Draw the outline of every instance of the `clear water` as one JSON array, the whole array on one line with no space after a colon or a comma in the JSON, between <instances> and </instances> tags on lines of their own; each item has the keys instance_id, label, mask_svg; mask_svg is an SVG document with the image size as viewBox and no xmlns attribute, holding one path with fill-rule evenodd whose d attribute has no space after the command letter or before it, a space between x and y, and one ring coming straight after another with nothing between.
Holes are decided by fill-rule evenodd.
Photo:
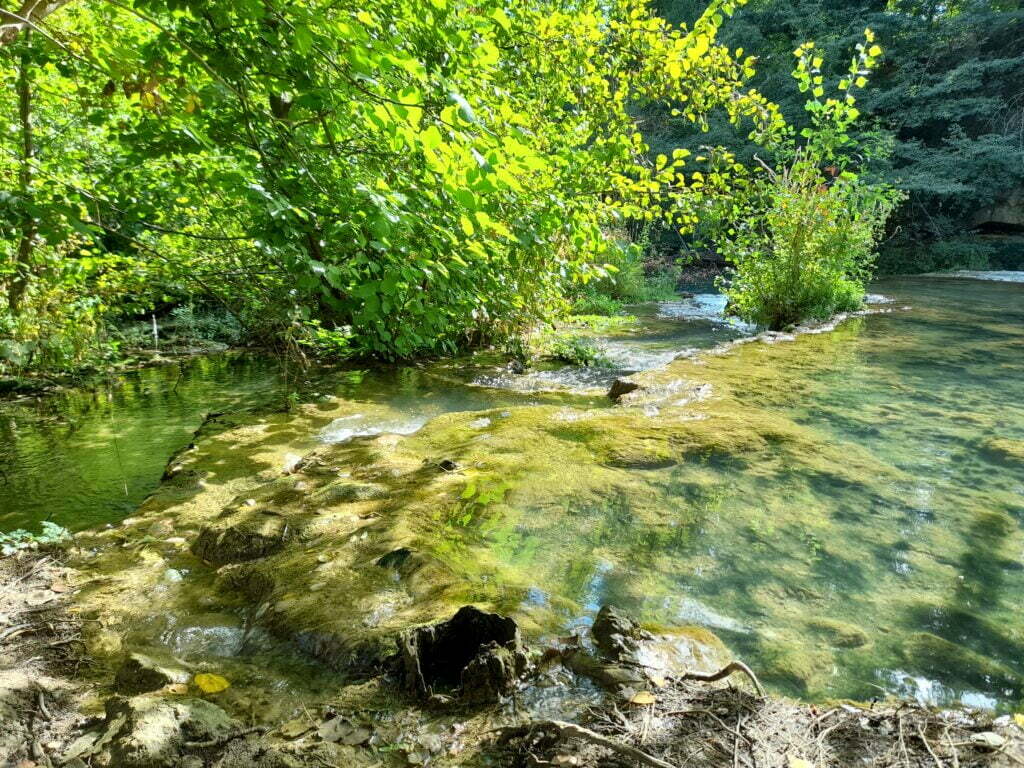
<instances>
[{"instance_id":1,"label":"clear water","mask_svg":"<svg viewBox=\"0 0 1024 768\"><path fill-rule=\"evenodd\" d=\"M841 697L868 699L885 691L928 701L1000 708L1018 704L1024 694L1024 285L963 280L903 279L880 283L875 290L891 299L882 313L849 319L834 332L800 336L788 342L748 344L704 361L672 363L665 375L708 381L715 393L706 406L686 413L664 406L650 415L654 429L678 418L703 418L710 427L703 456L669 468L619 471L568 469L561 481L576 488L573 497L527 498L482 523L478 531L502 557L507 579L533 590L529 599L555 607L566 627L588 621L600 605L611 602L650 622L671 625L694 623L714 630L777 690L810 699Z\"/></svg>"},{"instance_id":2,"label":"clear water","mask_svg":"<svg viewBox=\"0 0 1024 768\"><path fill-rule=\"evenodd\" d=\"M698 624L716 632L775 689L806 698L870 698L883 690L936 703L960 702L999 709L1018 705L1024 694L1024 462L1012 453L1024 444L1024 284L921 278L881 282L874 290L890 299L879 313L849 319L832 332L804 335L784 343L743 344L722 355L674 358L744 334L719 319L709 296L641 310L639 324L601 339L617 367L609 371L562 368L521 377L506 375L483 359L379 370L318 372L305 389L322 395L325 417L308 440L339 444L380 432L408 433L408 454L436 456L439 445L468 467L490 462L513 486L506 499L469 520L436 514L419 518L423 550L433 548L483 596L524 617L555 616L555 632L587 623L602 603L613 603L654 624ZM95 394L76 393L31 407L6 407L0 417L0 529L28 526L46 518L79 528L118 520L155 486L169 454L186 442L206 411L280 398L276 368L257 358L194 360L175 388L177 369L153 369L128 376L116 388ZM600 392L611 375L666 364L662 377L708 382L712 396L698 404L665 403L641 409L609 409ZM612 466L594 458L618 429L625 440L667 432L694 440L701 449L674 466ZM189 645L195 621L172 615L168 643ZM439 414L487 409L487 416L466 416L469 440ZM437 512L436 499L413 490L408 500ZM496 409L540 405L496 417ZM214 630L232 625L218 617Z\"/></svg>"},{"instance_id":3,"label":"clear water","mask_svg":"<svg viewBox=\"0 0 1024 768\"><path fill-rule=\"evenodd\" d=\"M171 454L186 445L207 412L268 403L280 390L279 369L270 361L253 355L214 355L121 375L93 391L73 390L36 401L0 404L0 531L24 528L37 531L40 520L50 520L74 530L116 521L130 514L145 495L154 489Z\"/></svg>"},{"instance_id":4,"label":"clear water","mask_svg":"<svg viewBox=\"0 0 1024 768\"><path fill-rule=\"evenodd\" d=\"M72 390L44 399L0 404L0 532L23 528L36 531L41 520L50 520L76 531L126 518L156 486L171 454L186 445L206 414L244 408L281 407L285 401L285 379L278 362L261 355L229 353L184 360L179 364L148 368L116 377L94 390ZM708 347L739 334L716 320L699 319L695 322L665 321L656 305L634 308L640 321L602 341L616 365L607 369L552 365L513 376L487 356L406 366L366 368L323 368L307 371L297 385L304 399L343 401L350 411L311 436L311 442L342 442L353 437L385 433L410 434L434 417L449 412L538 403L606 407L605 391L614 377L666 363L679 351Z\"/></svg>"}]
</instances>

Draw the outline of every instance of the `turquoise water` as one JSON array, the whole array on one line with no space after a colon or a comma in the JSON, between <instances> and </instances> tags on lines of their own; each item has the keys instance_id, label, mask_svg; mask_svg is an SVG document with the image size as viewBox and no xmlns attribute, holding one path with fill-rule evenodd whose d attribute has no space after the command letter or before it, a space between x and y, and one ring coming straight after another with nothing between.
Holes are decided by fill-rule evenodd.
<instances>
[{"instance_id":1,"label":"turquoise water","mask_svg":"<svg viewBox=\"0 0 1024 768\"><path fill-rule=\"evenodd\" d=\"M924 278L883 281L873 289L891 299L874 314L849 319L834 331L770 343L751 343L697 364L674 362L665 375L707 381L714 395L694 411L650 408L650 426L708 446L675 466L617 470L571 466L557 470L575 490L571 497L530 500L483 524L479 532L501 553L510 575L546 605L571 601L561 612L566 629L585 622L606 602L657 625L697 624L714 630L776 690L814 700L845 696L863 700L889 692L936 704L961 703L992 708L1015 707L1024 697L1024 387L1024 285ZM680 418L704 418L704 433L670 425ZM575 430L575 439L602 439L603 425Z\"/></svg>"}]
</instances>

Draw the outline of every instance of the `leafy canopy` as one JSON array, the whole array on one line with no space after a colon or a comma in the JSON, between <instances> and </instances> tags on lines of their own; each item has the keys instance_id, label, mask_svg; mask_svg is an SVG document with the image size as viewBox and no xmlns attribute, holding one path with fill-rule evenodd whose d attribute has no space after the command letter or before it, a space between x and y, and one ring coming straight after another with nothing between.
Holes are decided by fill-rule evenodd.
<instances>
[{"instance_id":1,"label":"leafy canopy","mask_svg":"<svg viewBox=\"0 0 1024 768\"><path fill-rule=\"evenodd\" d=\"M672 26L652 15L642 0L312 0L297 3L280 0L79 0L54 13L1 49L5 78L32 77L37 151L9 149L0 160L6 177L30 168L30 182L9 201L3 224L15 237L26 232L24 210L40 225L30 260L22 260L5 244L0 280L31 282L28 302L49 283L74 281L79 296L103 284L145 306L199 293L226 306L255 334L293 347L394 357L446 351L506 334L559 308L566 284L604 276L605 228L630 220L662 220L678 228L692 228L707 198L726 194L738 169L727 154L713 174L685 174L686 151L650 158L629 109L643 103L678 104L681 117L700 127L713 111L769 135L783 128L776 108L743 83L753 72L751 60L715 42L719 27L735 8L734 0L715 0L690 28ZM16 106L6 93L0 105L10 115Z\"/></svg>"}]
</instances>

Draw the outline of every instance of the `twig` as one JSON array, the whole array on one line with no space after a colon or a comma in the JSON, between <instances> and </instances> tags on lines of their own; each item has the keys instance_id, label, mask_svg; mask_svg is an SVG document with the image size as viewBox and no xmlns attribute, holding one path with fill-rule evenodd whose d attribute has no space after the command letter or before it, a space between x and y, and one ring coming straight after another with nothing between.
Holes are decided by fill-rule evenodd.
<instances>
[{"instance_id":1,"label":"twig","mask_svg":"<svg viewBox=\"0 0 1024 768\"><path fill-rule=\"evenodd\" d=\"M926 737L924 730L919 724L917 727L919 737L924 745L926 749L931 756L935 763L937 768L945 768L935 753Z\"/></svg>"},{"instance_id":2,"label":"twig","mask_svg":"<svg viewBox=\"0 0 1024 768\"><path fill-rule=\"evenodd\" d=\"M44 693L41 688L37 693L37 706L44 719L48 721L52 721L52 716L46 706Z\"/></svg>"},{"instance_id":3,"label":"twig","mask_svg":"<svg viewBox=\"0 0 1024 768\"><path fill-rule=\"evenodd\" d=\"M25 624L16 625L7 629L2 633L0 633L0 643L10 638L16 637L24 631L31 627L31 623L23 623Z\"/></svg>"},{"instance_id":4,"label":"twig","mask_svg":"<svg viewBox=\"0 0 1024 768\"><path fill-rule=\"evenodd\" d=\"M944 731L944 735L952 751L952 755L954 768L960 768L958 753L956 746L953 742L951 737L949 734L949 728L948 725Z\"/></svg>"},{"instance_id":5,"label":"twig","mask_svg":"<svg viewBox=\"0 0 1024 768\"><path fill-rule=\"evenodd\" d=\"M184 747L192 749L219 747L235 739L240 738L255 733L264 734L267 729L261 726L257 726L236 731L222 737L205 741L185 742Z\"/></svg>"},{"instance_id":6,"label":"twig","mask_svg":"<svg viewBox=\"0 0 1024 768\"><path fill-rule=\"evenodd\" d=\"M909 767L910 763L904 737L904 733L902 715L897 713L896 718L897 716L899 742L899 746L902 754L905 765Z\"/></svg>"},{"instance_id":7,"label":"twig","mask_svg":"<svg viewBox=\"0 0 1024 768\"><path fill-rule=\"evenodd\" d=\"M614 752L655 768L676 768L670 764L631 746L609 738L576 724L555 720L547 720L531 723L531 727L555 731L560 738L577 738L606 748Z\"/></svg>"},{"instance_id":8,"label":"twig","mask_svg":"<svg viewBox=\"0 0 1024 768\"><path fill-rule=\"evenodd\" d=\"M765 692L761 684L755 674L746 664L741 661L733 661L720 670L709 675L703 675L695 673L689 673L684 675L679 679L686 680L692 680L704 682L714 682L725 678L736 672L742 672L750 679L760 697L765 697Z\"/></svg>"}]
</instances>

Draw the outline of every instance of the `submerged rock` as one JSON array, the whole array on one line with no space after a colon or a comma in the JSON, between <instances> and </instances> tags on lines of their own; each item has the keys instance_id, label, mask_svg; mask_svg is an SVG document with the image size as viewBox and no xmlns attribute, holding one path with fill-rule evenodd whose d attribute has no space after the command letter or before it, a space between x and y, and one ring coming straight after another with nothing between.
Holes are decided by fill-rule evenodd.
<instances>
[{"instance_id":1,"label":"submerged rock","mask_svg":"<svg viewBox=\"0 0 1024 768\"><path fill-rule=\"evenodd\" d=\"M484 612L472 606L464 606L450 620L405 631L399 638L399 662L405 687L423 698L445 691L457 691L461 701L472 704L490 703L510 694L527 667L527 658L518 627L511 618Z\"/></svg>"},{"instance_id":2,"label":"submerged rock","mask_svg":"<svg viewBox=\"0 0 1024 768\"><path fill-rule=\"evenodd\" d=\"M410 549L406 547L401 547L390 552L380 557L376 562L379 567L397 570L401 570L403 566L408 560L412 553Z\"/></svg>"},{"instance_id":3,"label":"submerged rock","mask_svg":"<svg viewBox=\"0 0 1024 768\"><path fill-rule=\"evenodd\" d=\"M830 645L837 648L856 648L865 645L869 642L869 637L865 631L856 625L837 620L825 618L817 618L809 621L808 625L827 639Z\"/></svg>"},{"instance_id":4,"label":"submerged rock","mask_svg":"<svg viewBox=\"0 0 1024 768\"><path fill-rule=\"evenodd\" d=\"M982 442L982 450L990 456L1003 463L1010 464L1020 464L1024 465L1024 440L1014 440L1006 438L990 438Z\"/></svg>"},{"instance_id":5,"label":"submerged rock","mask_svg":"<svg viewBox=\"0 0 1024 768\"><path fill-rule=\"evenodd\" d=\"M336 504L370 501L384 498L389 495L388 489L380 485L368 483L345 482L329 484L309 500L315 505L323 504L329 506Z\"/></svg>"},{"instance_id":6,"label":"submerged rock","mask_svg":"<svg viewBox=\"0 0 1024 768\"><path fill-rule=\"evenodd\" d=\"M964 684L986 690L995 685L1012 690L1018 695L1024 688L1024 680L1012 670L985 656L933 634L921 632L911 635L900 649L904 660L910 668L932 675L956 680Z\"/></svg>"},{"instance_id":7,"label":"submerged rock","mask_svg":"<svg viewBox=\"0 0 1024 768\"><path fill-rule=\"evenodd\" d=\"M249 521L223 527L204 527L192 545L191 550L196 556L215 565L223 565L254 560L276 553L283 548L288 531L287 523L282 517L275 515L265 515L257 514Z\"/></svg>"},{"instance_id":8,"label":"submerged rock","mask_svg":"<svg viewBox=\"0 0 1024 768\"><path fill-rule=\"evenodd\" d=\"M151 656L140 653L131 653L120 666L115 676L114 687L117 692L128 695L134 695L158 690L168 685L188 682L190 675L188 671L171 661L159 660Z\"/></svg>"},{"instance_id":9,"label":"submerged rock","mask_svg":"<svg viewBox=\"0 0 1024 768\"><path fill-rule=\"evenodd\" d=\"M640 389L641 385L639 383L623 377L619 377L614 380L607 394L610 399L617 402L623 396Z\"/></svg>"}]
</instances>

